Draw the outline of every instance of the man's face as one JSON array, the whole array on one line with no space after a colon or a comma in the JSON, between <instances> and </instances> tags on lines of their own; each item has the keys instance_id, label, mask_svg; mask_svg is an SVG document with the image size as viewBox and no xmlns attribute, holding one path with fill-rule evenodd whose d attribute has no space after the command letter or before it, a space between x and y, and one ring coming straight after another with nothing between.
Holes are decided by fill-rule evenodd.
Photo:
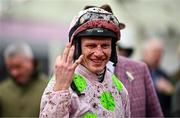
<instances>
[{"instance_id":1,"label":"man's face","mask_svg":"<svg viewBox=\"0 0 180 118\"><path fill-rule=\"evenodd\" d=\"M81 40L81 46L83 57L83 59L82 64L92 72L95 73L97 73L102 72L110 58L111 54L111 48L112 38L98 37L82 37Z\"/></svg>"},{"instance_id":2,"label":"man's face","mask_svg":"<svg viewBox=\"0 0 180 118\"><path fill-rule=\"evenodd\" d=\"M149 49L144 53L146 53L145 56L145 62L146 60L149 65L150 66L153 68L157 68L160 63L163 52L163 49L159 47L154 47L150 49Z\"/></svg>"},{"instance_id":3,"label":"man's face","mask_svg":"<svg viewBox=\"0 0 180 118\"><path fill-rule=\"evenodd\" d=\"M30 59L20 55L15 55L17 56L11 57L6 59L6 65L8 70L10 74L17 83L21 85L26 85L29 81L33 71L33 63L32 59Z\"/></svg>"}]
</instances>

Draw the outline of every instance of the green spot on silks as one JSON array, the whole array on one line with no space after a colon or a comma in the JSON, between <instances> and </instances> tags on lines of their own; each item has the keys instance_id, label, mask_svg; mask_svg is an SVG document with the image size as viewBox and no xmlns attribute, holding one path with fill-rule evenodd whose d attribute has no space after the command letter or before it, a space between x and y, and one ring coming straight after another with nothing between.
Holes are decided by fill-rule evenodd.
<instances>
[{"instance_id":1,"label":"green spot on silks","mask_svg":"<svg viewBox=\"0 0 180 118\"><path fill-rule=\"evenodd\" d=\"M83 92L87 85L86 81L81 75L75 74L73 76L73 81L76 87L80 93Z\"/></svg>"},{"instance_id":2,"label":"green spot on silks","mask_svg":"<svg viewBox=\"0 0 180 118\"><path fill-rule=\"evenodd\" d=\"M108 110L109 110L113 111L115 107L115 102L114 98L110 92L103 92L100 97L100 101L102 106Z\"/></svg>"},{"instance_id":3,"label":"green spot on silks","mask_svg":"<svg viewBox=\"0 0 180 118\"><path fill-rule=\"evenodd\" d=\"M112 77L112 79L114 83L118 90L119 91L121 91L123 89L123 85L117 77L113 74Z\"/></svg>"},{"instance_id":4,"label":"green spot on silks","mask_svg":"<svg viewBox=\"0 0 180 118\"><path fill-rule=\"evenodd\" d=\"M85 118L97 118L96 114L92 113L93 112L89 112L87 113L82 117Z\"/></svg>"}]
</instances>

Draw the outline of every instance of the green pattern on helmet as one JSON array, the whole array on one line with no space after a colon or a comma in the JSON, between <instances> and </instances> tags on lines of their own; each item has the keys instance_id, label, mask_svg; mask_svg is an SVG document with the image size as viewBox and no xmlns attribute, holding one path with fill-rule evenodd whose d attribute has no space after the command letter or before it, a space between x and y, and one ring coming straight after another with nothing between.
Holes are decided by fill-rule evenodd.
<instances>
[{"instance_id":1,"label":"green pattern on helmet","mask_svg":"<svg viewBox=\"0 0 180 118\"><path fill-rule=\"evenodd\" d=\"M97 118L96 114L95 114L91 112L87 112L83 117L84 118Z\"/></svg>"},{"instance_id":2,"label":"green pattern on helmet","mask_svg":"<svg viewBox=\"0 0 180 118\"><path fill-rule=\"evenodd\" d=\"M118 90L119 91L121 91L123 89L123 85L117 77L113 74L112 77L112 79L114 83Z\"/></svg>"},{"instance_id":3,"label":"green pattern on helmet","mask_svg":"<svg viewBox=\"0 0 180 118\"><path fill-rule=\"evenodd\" d=\"M114 111L115 107L115 102L114 98L110 92L103 92L100 97L100 102L102 106L108 110Z\"/></svg>"},{"instance_id":4,"label":"green pattern on helmet","mask_svg":"<svg viewBox=\"0 0 180 118\"><path fill-rule=\"evenodd\" d=\"M74 74L73 77L73 81L79 92L81 93L86 89L87 85L86 81L82 76L78 74Z\"/></svg>"}]
</instances>

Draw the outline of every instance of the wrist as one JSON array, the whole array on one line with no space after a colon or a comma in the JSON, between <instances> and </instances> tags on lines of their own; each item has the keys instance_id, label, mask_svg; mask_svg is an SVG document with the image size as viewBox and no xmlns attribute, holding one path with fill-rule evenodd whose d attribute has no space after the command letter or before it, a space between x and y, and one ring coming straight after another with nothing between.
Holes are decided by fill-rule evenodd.
<instances>
[{"instance_id":1,"label":"wrist","mask_svg":"<svg viewBox=\"0 0 180 118\"><path fill-rule=\"evenodd\" d=\"M60 85L56 83L54 86L53 90L55 91L68 90L69 86L64 85L66 84Z\"/></svg>"}]
</instances>

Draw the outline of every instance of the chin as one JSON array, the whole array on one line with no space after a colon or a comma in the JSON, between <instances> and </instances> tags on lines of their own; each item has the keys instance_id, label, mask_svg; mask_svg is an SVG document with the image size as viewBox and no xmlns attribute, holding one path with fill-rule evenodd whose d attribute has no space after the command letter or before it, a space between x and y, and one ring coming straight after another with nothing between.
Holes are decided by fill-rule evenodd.
<instances>
[{"instance_id":1,"label":"chin","mask_svg":"<svg viewBox=\"0 0 180 118\"><path fill-rule=\"evenodd\" d=\"M102 70L106 67L93 67L93 69L92 67L90 71L94 73L98 73L102 71L104 71Z\"/></svg>"},{"instance_id":2,"label":"chin","mask_svg":"<svg viewBox=\"0 0 180 118\"><path fill-rule=\"evenodd\" d=\"M89 62L91 63L84 63L83 65L87 68L89 68L87 69L93 73L98 73L102 71L103 71L104 67L105 69L106 63L105 62L99 63L95 63L91 61Z\"/></svg>"}]
</instances>

